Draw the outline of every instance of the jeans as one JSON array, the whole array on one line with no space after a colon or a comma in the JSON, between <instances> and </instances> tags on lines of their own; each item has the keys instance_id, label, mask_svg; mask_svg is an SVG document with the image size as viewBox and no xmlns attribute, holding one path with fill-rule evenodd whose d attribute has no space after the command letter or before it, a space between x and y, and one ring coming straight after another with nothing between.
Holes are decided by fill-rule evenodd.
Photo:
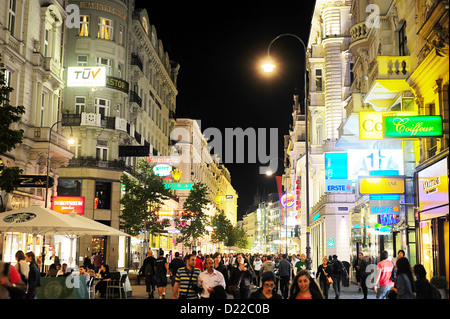
<instances>
[{"instance_id":1,"label":"jeans","mask_svg":"<svg viewBox=\"0 0 450 319\"><path fill-rule=\"evenodd\" d=\"M250 288L248 287L240 287L239 292L238 294L233 296L235 300L236 299L248 299L250 295Z\"/></svg>"},{"instance_id":2,"label":"jeans","mask_svg":"<svg viewBox=\"0 0 450 319\"><path fill-rule=\"evenodd\" d=\"M362 291L363 291L364 299L367 299L368 291L367 285L366 283L368 276L364 275L363 274L360 278L360 283Z\"/></svg>"},{"instance_id":3,"label":"jeans","mask_svg":"<svg viewBox=\"0 0 450 319\"><path fill-rule=\"evenodd\" d=\"M289 288L289 283L290 277L288 276L280 276L280 291L282 295L283 298L286 299L288 298Z\"/></svg>"},{"instance_id":4,"label":"jeans","mask_svg":"<svg viewBox=\"0 0 450 319\"><path fill-rule=\"evenodd\" d=\"M340 295L340 288L341 276L332 275L333 284L333 288L335 292L335 299L339 299Z\"/></svg>"},{"instance_id":5,"label":"jeans","mask_svg":"<svg viewBox=\"0 0 450 319\"><path fill-rule=\"evenodd\" d=\"M326 279L324 280L321 278L319 282L320 283L320 287L322 291L323 295L325 299L328 299L328 295L329 285L326 281Z\"/></svg>"},{"instance_id":6,"label":"jeans","mask_svg":"<svg viewBox=\"0 0 450 319\"><path fill-rule=\"evenodd\" d=\"M382 286L378 287L376 295L377 300L378 299L387 299L387 297L391 288L394 286L392 285L388 286Z\"/></svg>"}]
</instances>

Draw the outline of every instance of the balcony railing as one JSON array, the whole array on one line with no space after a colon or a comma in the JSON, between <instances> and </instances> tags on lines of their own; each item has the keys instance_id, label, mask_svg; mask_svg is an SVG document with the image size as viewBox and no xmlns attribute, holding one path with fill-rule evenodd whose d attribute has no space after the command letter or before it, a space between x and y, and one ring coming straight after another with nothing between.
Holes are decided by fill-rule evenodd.
<instances>
[{"instance_id":1,"label":"balcony railing","mask_svg":"<svg viewBox=\"0 0 450 319\"><path fill-rule=\"evenodd\" d=\"M365 21L357 24L356 24L350 28L349 33L350 33L352 42L354 42L367 38L368 34L368 29Z\"/></svg>"},{"instance_id":2,"label":"balcony railing","mask_svg":"<svg viewBox=\"0 0 450 319\"><path fill-rule=\"evenodd\" d=\"M138 104L141 108L142 106L142 101L141 97L137 94L138 93L134 91L130 91L130 102L134 102Z\"/></svg>"}]
</instances>

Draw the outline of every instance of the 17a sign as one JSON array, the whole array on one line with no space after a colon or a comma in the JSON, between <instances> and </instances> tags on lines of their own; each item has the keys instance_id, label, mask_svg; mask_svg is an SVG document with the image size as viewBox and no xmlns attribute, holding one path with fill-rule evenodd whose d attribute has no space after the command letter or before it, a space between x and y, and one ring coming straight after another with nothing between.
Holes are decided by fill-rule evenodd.
<instances>
[{"instance_id":1,"label":"17a sign","mask_svg":"<svg viewBox=\"0 0 450 319\"><path fill-rule=\"evenodd\" d=\"M392 117L384 117L384 136L387 138L400 138L404 139L411 138L419 138L442 137L443 133L443 122L441 116L396 116Z\"/></svg>"}]
</instances>

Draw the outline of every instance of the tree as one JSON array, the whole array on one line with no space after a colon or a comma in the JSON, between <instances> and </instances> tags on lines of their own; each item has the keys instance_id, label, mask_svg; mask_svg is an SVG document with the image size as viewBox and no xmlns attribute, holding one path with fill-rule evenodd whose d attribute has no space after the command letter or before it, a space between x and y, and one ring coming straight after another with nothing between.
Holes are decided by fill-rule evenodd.
<instances>
[{"instance_id":1,"label":"tree","mask_svg":"<svg viewBox=\"0 0 450 319\"><path fill-rule=\"evenodd\" d=\"M1 61L1 54L0 56L0 155L10 152L16 145L22 142L24 131L22 130L15 130L11 128L11 125L20 121L21 117L25 112L25 108L22 106L12 106L9 99L10 93L13 92L13 88L9 87L6 81L5 70L4 65ZM0 190L3 190L10 193L19 187L18 180L22 170L17 167L6 167L0 160Z\"/></svg>"},{"instance_id":2,"label":"tree","mask_svg":"<svg viewBox=\"0 0 450 319\"><path fill-rule=\"evenodd\" d=\"M202 183L195 183L192 188L183 206L184 212L183 216L176 221L176 228L181 231L177 239L177 242L181 242L187 245L195 245L197 238L201 237L207 233L205 226L208 224L208 218L205 212L206 207L210 202L207 197L208 192L206 186Z\"/></svg>"},{"instance_id":3,"label":"tree","mask_svg":"<svg viewBox=\"0 0 450 319\"><path fill-rule=\"evenodd\" d=\"M211 219L211 227L213 228L213 232L211 238L214 243L224 242L224 246L233 246L228 244L230 236L232 236L233 226L230 220L226 216L222 209L218 214L214 215Z\"/></svg>"},{"instance_id":4,"label":"tree","mask_svg":"<svg viewBox=\"0 0 450 319\"><path fill-rule=\"evenodd\" d=\"M142 231L147 231L153 234L161 232L168 223L166 219L163 223L159 222L159 217L158 212L164 200L168 199L171 195L170 191L166 189L161 178L154 173L153 169L154 165L143 160L138 162L132 176L128 174L122 174L121 181L125 189L125 194L119 202L123 205L121 218L124 222L128 233L133 236L137 236Z\"/></svg>"},{"instance_id":5,"label":"tree","mask_svg":"<svg viewBox=\"0 0 450 319\"><path fill-rule=\"evenodd\" d=\"M237 243L236 246L242 249L248 249L249 243L244 229L242 228L235 227L234 231L236 232Z\"/></svg>"}]
</instances>

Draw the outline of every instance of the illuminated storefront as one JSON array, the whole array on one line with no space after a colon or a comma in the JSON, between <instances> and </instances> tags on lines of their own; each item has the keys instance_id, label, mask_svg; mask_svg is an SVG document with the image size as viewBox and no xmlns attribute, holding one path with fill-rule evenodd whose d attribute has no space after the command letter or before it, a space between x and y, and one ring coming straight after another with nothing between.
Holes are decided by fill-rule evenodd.
<instances>
[{"instance_id":1,"label":"illuminated storefront","mask_svg":"<svg viewBox=\"0 0 450 319\"><path fill-rule=\"evenodd\" d=\"M426 269L428 278L439 275L444 276L449 280L449 206L448 169L448 151L447 155L432 163L418 168L416 175L416 188L419 226L418 230L420 243L419 245L420 255L420 261Z\"/></svg>"}]
</instances>

